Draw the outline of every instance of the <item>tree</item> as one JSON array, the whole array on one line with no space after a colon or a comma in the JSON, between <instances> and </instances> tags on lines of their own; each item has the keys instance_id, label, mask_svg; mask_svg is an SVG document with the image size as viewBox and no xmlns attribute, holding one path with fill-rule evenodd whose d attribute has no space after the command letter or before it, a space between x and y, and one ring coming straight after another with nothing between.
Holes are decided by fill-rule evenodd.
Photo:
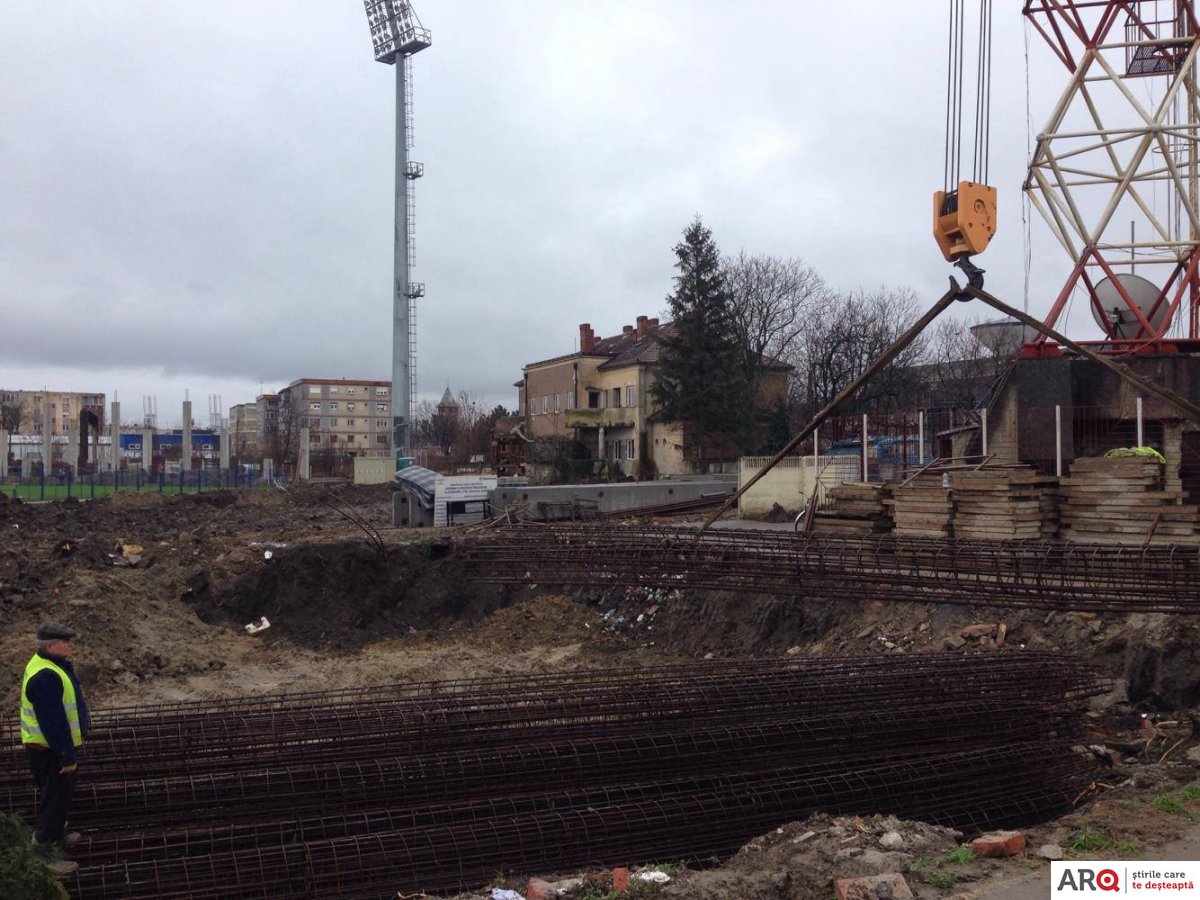
<instances>
[{"instance_id":1,"label":"tree","mask_svg":"<svg viewBox=\"0 0 1200 900\"><path fill-rule=\"evenodd\" d=\"M720 262L719 252L711 232L697 216L685 230L682 239L674 248L676 263L675 290L667 299L672 328L660 336L661 348L650 392L660 418L668 422L678 421L695 429L697 458L701 470L705 469L709 439L718 435L744 446L750 439L753 422L753 410L733 308Z\"/></svg>"},{"instance_id":2,"label":"tree","mask_svg":"<svg viewBox=\"0 0 1200 900\"><path fill-rule=\"evenodd\" d=\"M6 399L0 402L0 430L13 434L19 432L22 415L21 410L21 405L15 394L12 399Z\"/></svg>"},{"instance_id":3,"label":"tree","mask_svg":"<svg viewBox=\"0 0 1200 900\"><path fill-rule=\"evenodd\" d=\"M757 385L765 364L773 360L787 360L795 356L809 322L825 315L832 301L831 294L820 275L800 259L747 254L743 251L736 257L725 258L723 267L729 292L734 322L743 356L742 363L746 379L753 389Z\"/></svg>"},{"instance_id":4,"label":"tree","mask_svg":"<svg viewBox=\"0 0 1200 900\"><path fill-rule=\"evenodd\" d=\"M809 418L839 394L906 330L917 317L920 305L911 290L882 288L872 292L834 297L826 314L809 318L792 362L796 367L796 401L803 418ZM921 403L926 391L926 374L921 365L926 361L929 338L924 334L919 336L886 367L840 408L839 412L849 414L860 412L885 413Z\"/></svg>"},{"instance_id":5,"label":"tree","mask_svg":"<svg viewBox=\"0 0 1200 900\"><path fill-rule=\"evenodd\" d=\"M997 323L990 323L988 328L980 318L967 322L944 318L936 325L931 342L931 384L941 405L964 409L972 409L985 402L987 394L1008 370L1022 343L1024 328L1014 321L1010 327L996 327Z\"/></svg>"}]
</instances>

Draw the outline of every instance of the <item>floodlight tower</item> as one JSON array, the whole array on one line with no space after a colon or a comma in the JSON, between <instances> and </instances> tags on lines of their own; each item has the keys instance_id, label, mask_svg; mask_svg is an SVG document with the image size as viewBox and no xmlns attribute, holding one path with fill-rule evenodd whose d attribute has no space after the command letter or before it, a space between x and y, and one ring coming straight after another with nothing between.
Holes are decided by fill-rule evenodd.
<instances>
[{"instance_id":1,"label":"floodlight tower","mask_svg":"<svg viewBox=\"0 0 1200 900\"><path fill-rule=\"evenodd\" d=\"M396 67L396 143L393 314L393 348L391 400L393 457L407 455L411 447L411 421L416 389L416 301L425 294L424 284L411 280L414 258L414 181L423 175L423 164L409 161L408 152L412 145L412 89L411 56L431 44L430 31L424 28L407 0L364 0L376 61Z\"/></svg>"},{"instance_id":2,"label":"floodlight tower","mask_svg":"<svg viewBox=\"0 0 1200 900\"><path fill-rule=\"evenodd\" d=\"M1025 192L1073 263L1071 272L1045 320L1053 327L1078 287L1083 289L1096 322L1108 336L1099 349L1122 353L1195 349L1200 338L1200 95L1197 90L1197 67L1200 63L1200 31L1195 0L1026 0L1023 13L1071 75L1038 139L1025 185ZM1040 338L1026 352L1057 353Z\"/></svg>"}]
</instances>

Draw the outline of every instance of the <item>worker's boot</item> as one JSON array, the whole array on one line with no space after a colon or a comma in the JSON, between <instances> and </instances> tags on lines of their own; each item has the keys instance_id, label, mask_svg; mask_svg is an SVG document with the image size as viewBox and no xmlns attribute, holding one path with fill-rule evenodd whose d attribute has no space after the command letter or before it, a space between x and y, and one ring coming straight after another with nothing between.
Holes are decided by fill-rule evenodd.
<instances>
[{"instance_id":1,"label":"worker's boot","mask_svg":"<svg viewBox=\"0 0 1200 900\"><path fill-rule=\"evenodd\" d=\"M57 878L64 878L78 870L79 866L77 862L63 858L61 847L56 844L44 844L34 840L34 852L42 858L48 870Z\"/></svg>"},{"instance_id":2,"label":"worker's boot","mask_svg":"<svg viewBox=\"0 0 1200 900\"><path fill-rule=\"evenodd\" d=\"M50 873L57 879L65 878L78 870L79 864L72 860L63 859L57 860L51 860L47 859L45 864Z\"/></svg>"}]
</instances>

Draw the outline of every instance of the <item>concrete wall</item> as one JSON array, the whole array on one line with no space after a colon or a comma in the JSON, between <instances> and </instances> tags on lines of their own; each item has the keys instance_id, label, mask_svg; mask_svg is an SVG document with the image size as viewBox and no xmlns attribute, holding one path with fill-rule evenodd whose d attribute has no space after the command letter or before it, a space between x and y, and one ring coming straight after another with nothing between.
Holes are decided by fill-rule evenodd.
<instances>
[{"instance_id":1,"label":"concrete wall","mask_svg":"<svg viewBox=\"0 0 1200 900\"><path fill-rule=\"evenodd\" d=\"M815 460L810 456L784 458L739 499L739 518L761 518L769 514L776 504L792 515L798 514L815 490L823 499L824 493L844 480L830 457L819 457ZM742 457L739 467L739 487L747 482L765 466L771 457Z\"/></svg>"},{"instance_id":2,"label":"concrete wall","mask_svg":"<svg viewBox=\"0 0 1200 900\"><path fill-rule=\"evenodd\" d=\"M354 463L354 473L353 478L355 484L374 484L389 483L394 479L396 468L396 461L390 458L355 458Z\"/></svg>"},{"instance_id":3,"label":"concrete wall","mask_svg":"<svg viewBox=\"0 0 1200 900\"><path fill-rule=\"evenodd\" d=\"M536 517L539 503L559 503L580 500L596 502L600 511L604 513L691 500L713 495L728 495L736 489L736 482L731 479L710 478L681 481L666 480L650 482L634 482L615 484L551 486L543 487L500 487L489 493L489 502L495 514L514 504L525 504Z\"/></svg>"}]
</instances>

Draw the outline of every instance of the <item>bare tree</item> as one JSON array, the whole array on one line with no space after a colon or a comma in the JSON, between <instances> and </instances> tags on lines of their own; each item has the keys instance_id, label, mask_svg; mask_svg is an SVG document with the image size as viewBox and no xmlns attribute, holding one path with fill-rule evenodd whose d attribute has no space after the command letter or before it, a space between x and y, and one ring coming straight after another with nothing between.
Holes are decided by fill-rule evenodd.
<instances>
[{"instance_id":1,"label":"bare tree","mask_svg":"<svg viewBox=\"0 0 1200 900\"><path fill-rule=\"evenodd\" d=\"M756 385L765 365L772 360L788 360L794 357L810 321L825 314L833 298L819 273L797 258L783 258L766 255L749 255L742 251L735 257L726 257L722 263L743 356L742 364L749 384Z\"/></svg>"},{"instance_id":2,"label":"bare tree","mask_svg":"<svg viewBox=\"0 0 1200 900\"><path fill-rule=\"evenodd\" d=\"M6 399L0 402L0 429L11 434L19 431L21 420L21 404L15 397L11 399Z\"/></svg>"},{"instance_id":3,"label":"bare tree","mask_svg":"<svg viewBox=\"0 0 1200 900\"><path fill-rule=\"evenodd\" d=\"M804 332L798 340L792 361L796 368L796 402L803 416L810 416L834 398L909 327L919 314L920 306L914 293L909 290L882 287L873 292L843 295L833 298L823 314L806 318ZM922 334L839 410L845 413L865 412L886 413L920 402L926 389L925 374L920 367L927 357L929 338Z\"/></svg>"},{"instance_id":4,"label":"bare tree","mask_svg":"<svg viewBox=\"0 0 1200 900\"><path fill-rule=\"evenodd\" d=\"M299 393L285 389L280 392L278 410L274 418L268 422L265 431L267 446L261 449L264 457L272 457L277 465L294 463L298 460L301 431L306 426L315 425L319 427L319 418L311 423L303 406L305 398Z\"/></svg>"},{"instance_id":5,"label":"bare tree","mask_svg":"<svg viewBox=\"0 0 1200 900\"><path fill-rule=\"evenodd\" d=\"M1018 323L985 323L980 318L968 322L944 318L936 325L930 344L930 385L941 405L971 409L983 403L994 386L1009 369L1023 341L1022 328Z\"/></svg>"}]
</instances>

